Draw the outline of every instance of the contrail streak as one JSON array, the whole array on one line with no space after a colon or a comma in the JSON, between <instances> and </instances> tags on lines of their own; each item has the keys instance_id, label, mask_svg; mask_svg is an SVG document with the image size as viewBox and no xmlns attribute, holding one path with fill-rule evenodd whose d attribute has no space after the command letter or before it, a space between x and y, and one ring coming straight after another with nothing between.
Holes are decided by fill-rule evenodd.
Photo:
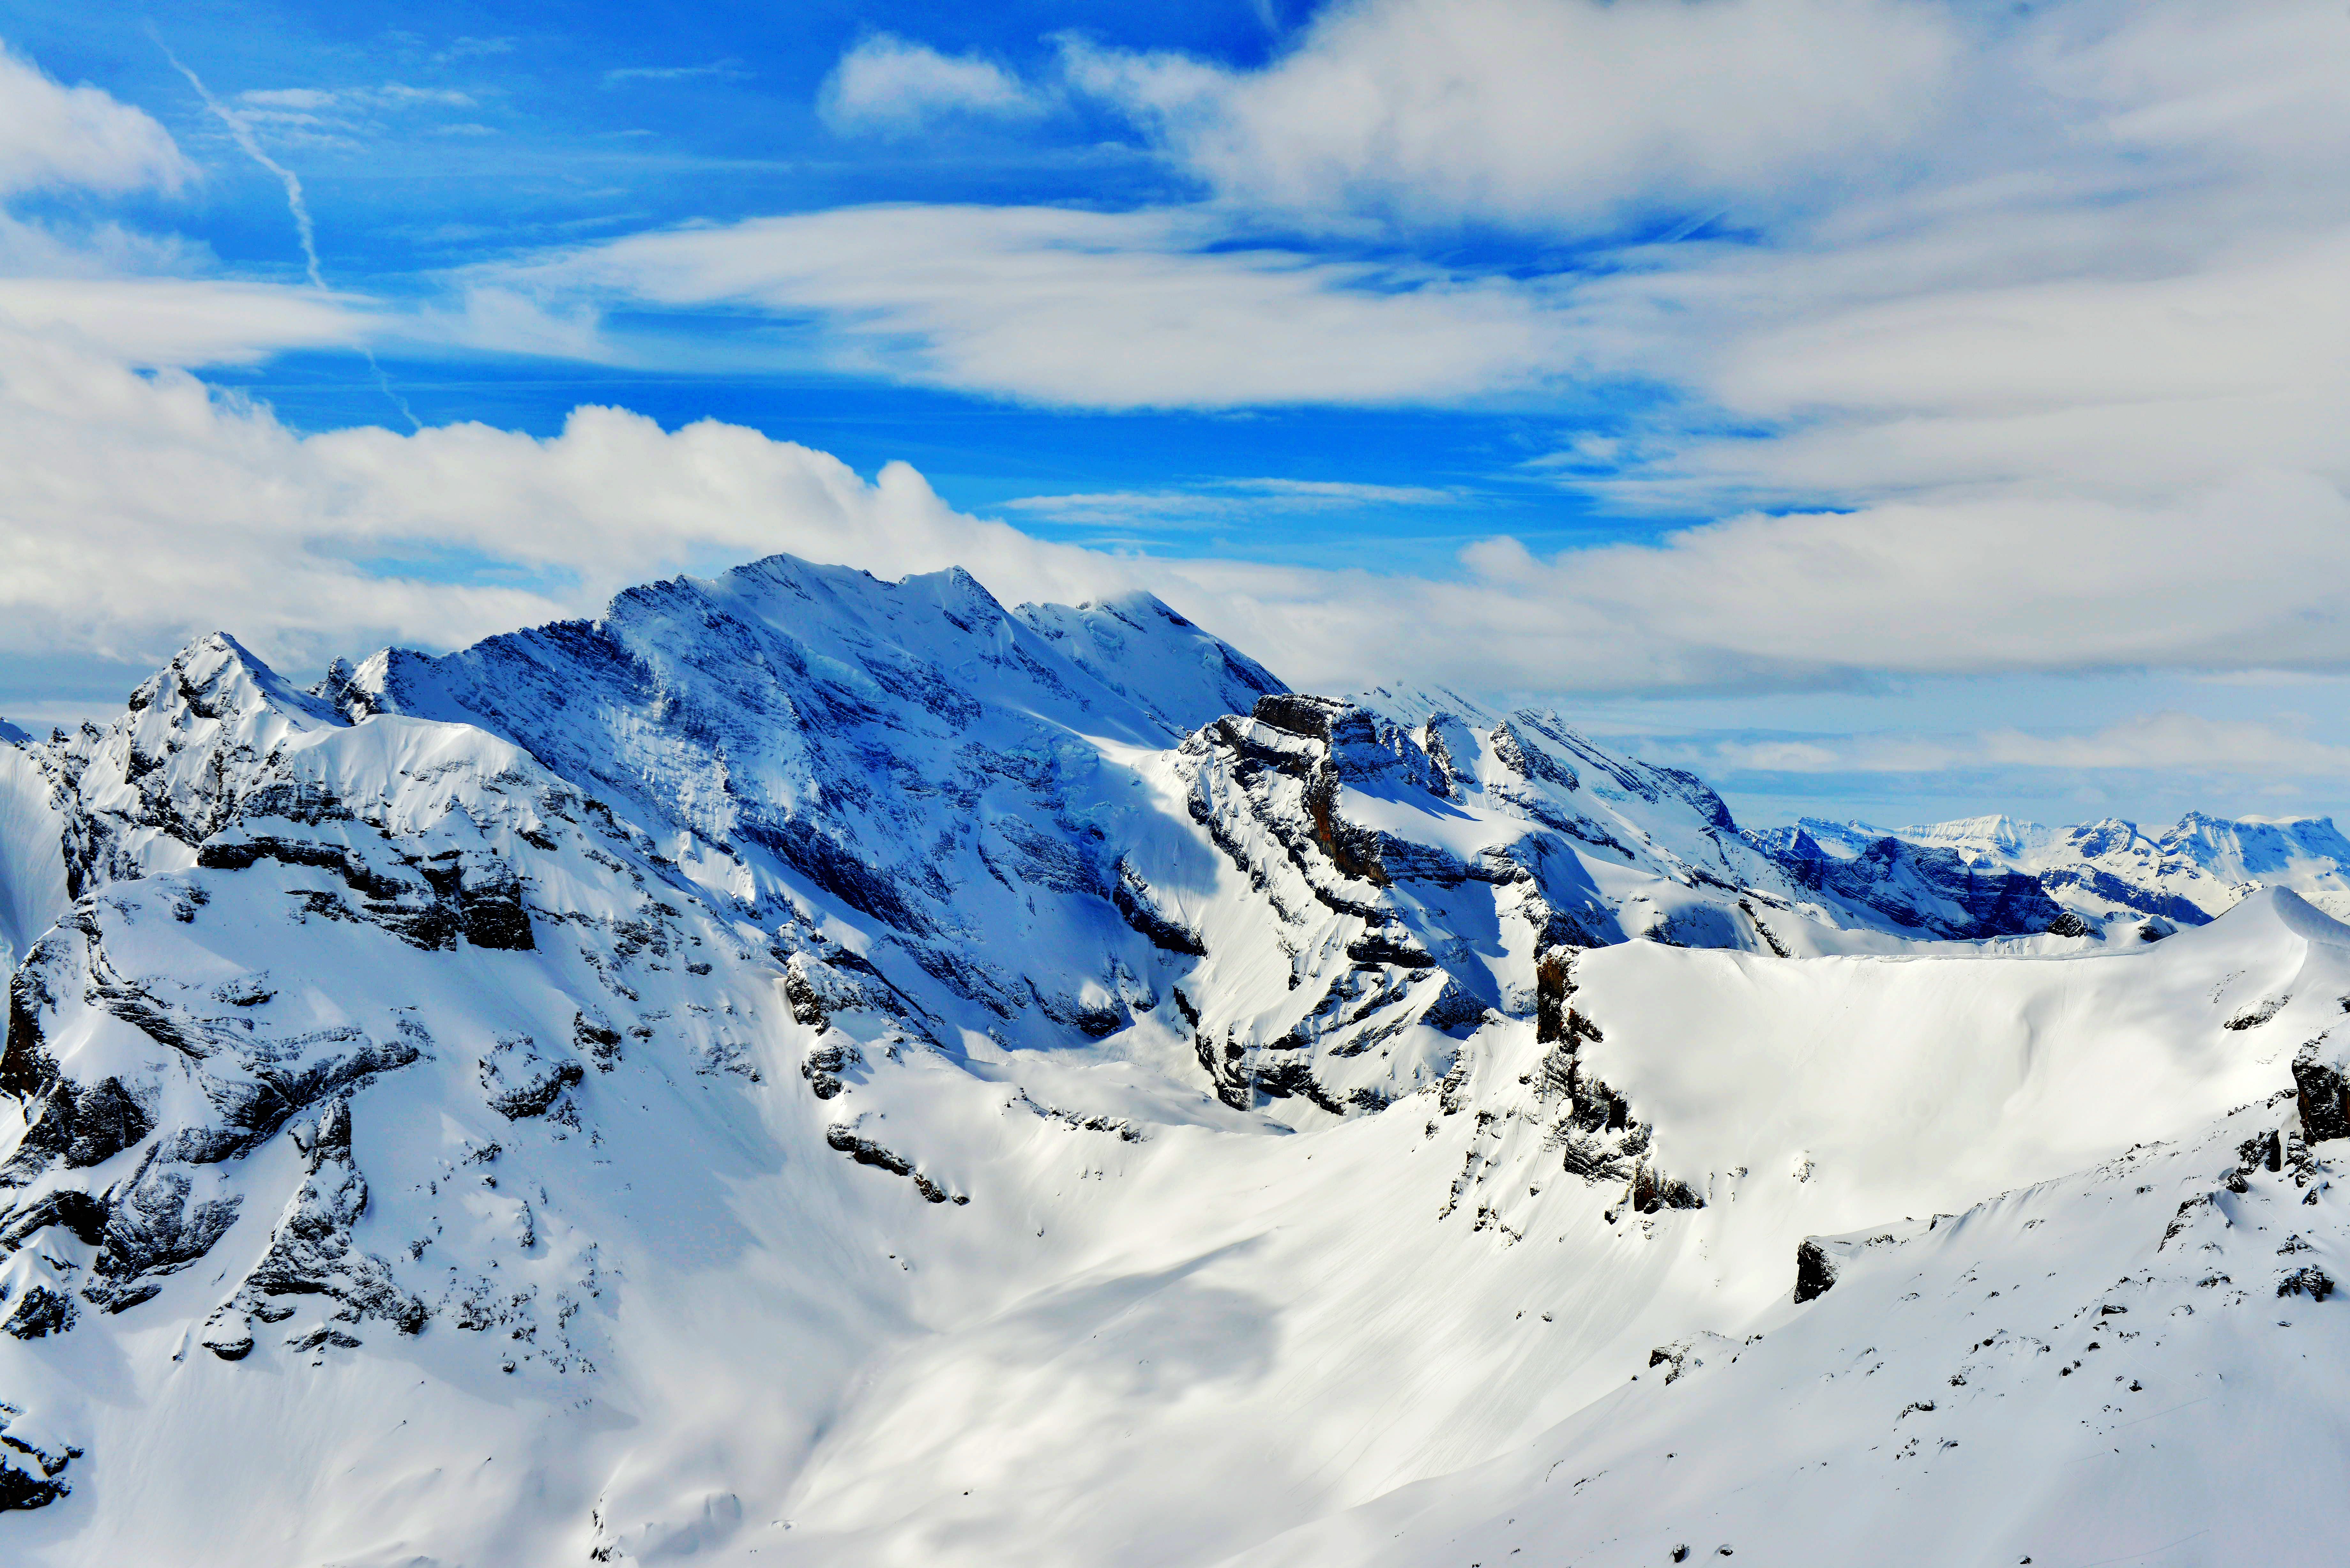
<instances>
[{"instance_id":1,"label":"contrail streak","mask_svg":"<svg viewBox=\"0 0 2350 1568\"><path fill-rule=\"evenodd\" d=\"M241 151L277 178L283 185L289 212L296 225L310 284L321 293L331 293L324 278L316 243L314 223L297 174L269 156L261 147L247 120L215 99L194 71L182 63L151 27L151 34L170 64L189 81L206 109L225 126ZM423 428L405 400L394 389L368 346L359 347L385 397L395 405L415 431Z\"/></svg>"},{"instance_id":2,"label":"contrail streak","mask_svg":"<svg viewBox=\"0 0 2350 1568\"><path fill-rule=\"evenodd\" d=\"M226 127L242 151L281 181L304 254L310 283L322 292L327 291L316 246L314 226L297 174L274 160L261 148L247 121L216 99L195 73L182 63L158 36L156 40L170 64L188 80L208 110Z\"/></svg>"}]
</instances>

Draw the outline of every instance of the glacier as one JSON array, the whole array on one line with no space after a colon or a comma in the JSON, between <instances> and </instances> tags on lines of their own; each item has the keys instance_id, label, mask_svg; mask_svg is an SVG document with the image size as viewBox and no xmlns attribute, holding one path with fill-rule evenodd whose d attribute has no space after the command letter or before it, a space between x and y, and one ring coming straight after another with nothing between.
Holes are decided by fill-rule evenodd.
<instances>
[{"instance_id":1,"label":"glacier","mask_svg":"<svg viewBox=\"0 0 2350 1568\"><path fill-rule=\"evenodd\" d=\"M2128 826L1743 828L1701 779L1601 748L1558 716L1415 687L1306 694L1152 597L1008 608L959 570L894 582L782 556L624 592L598 618L515 632L442 657L389 649L297 690L224 633L192 642L102 726L0 737L0 930L12 967L0 1098L0 1542L28 1564L1261 1563L2224 1562L2330 1555L2345 1531L2344 1221L2329 1188L2350 1136L2350 941L2330 826L2189 821L2153 838Z\"/></svg>"}]
</instances>

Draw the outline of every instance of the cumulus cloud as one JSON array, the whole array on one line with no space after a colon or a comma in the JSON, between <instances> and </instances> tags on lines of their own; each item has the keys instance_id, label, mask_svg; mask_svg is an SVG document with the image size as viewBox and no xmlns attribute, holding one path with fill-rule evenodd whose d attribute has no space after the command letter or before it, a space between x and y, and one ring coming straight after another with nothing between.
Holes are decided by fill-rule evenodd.
<instances>
[{"instance_id":1,"label":"cumulus cloud","mask_svg":"<svg viewBox=\"0 0 2350 1568\"><path fill-rule=\"evenodd\" d=\"M582 409L550 440L467 423L405 436L373 428L301 436L262 407L217 394L181 371L141 376L60 333L31 334L0 325L0 650L156 659L189 635L223 627L296 669L390 639L442 647L565 614L591 613L618 587L690 566L714 567L782 549L896 574L961 563L1014 591L1080 598L1132 584L1126 566L951 513L911 469L893 464L869 483L825 453L708 421L671 432L623 410Z\"/></svg>"},{"instance_id":2,"label":"cumulus cloud","mask_svg":"<svg viewBox=\"0 0 2350 1568\"><path fill-rule=\"evenodd\" d=\"M2350 669L2350 620L2337 587L2350 571L2350 507L2338 489L2307 475L2271 474L2148 505L1886 504L1857 513L1742 516L1640 545L1613 545L1537 557L1505 538L1465 551L1464 576L1446 581L1384 574L1365 563L1323 568L1133 556L1055 545L948 508L912 469L895 464L868 483L826 454L708 421L672 432L621 410L583 410L551 441L468 424L400 436L368 428L305 437L180 373L138 377L79 337L8 330L0 355L0 515L10 519L0 572L1 635L16 646L107 651L164 647L201 615L268 647L321 652L357 635L446 644L551 614L591 612L619 585L783 549L893 575L964 564L1006 597L1076 597L1148 586L1302 682L1328 685L1403 676L1484 690L1648 692L1839 687L1883 674L2172 668L2261 670ZM401 562L454 556L471 583L523 582L525 587L445 587ZM1241 485L1228 493L1256 504L1318 504L1325 496ZM1066 500L1055 521L1137 506L1132 497Z\"/></svg>"},{"instance_id":3,"label":"cumulus cloud","mask_svg":"<svg viewBox=\"0 0 2350 1568\"><path fill-rule=\"evenodd\" d=\"M882 33L864 38L844 55L822 88L817 107L827 125L840 133L911 134L935 117L956 114L1024 119L1045 111L1048 100L993 61L972 55L952 56Z\"/></svg>"},{"instance_id":4,"label":"cumulus cloud","mask_svg":"<svg viewBox=\"0 0 2350 1568\"><path fill-rule=\"evenodd\" d=\"M41 189L78 188L114 194L147 189L177 190L195 174L165 129L147 114L93 86L64 87L0 44L0 198Z\"/></svg>"},{"instance_id":5,"label":"cumulus cloud","mask_svg":"<svg viewBox=\"0 0 2350 1568\"><path fill-rule=\"evenodd\" d=\"M1179 55L1111 50L1071 40L1064 67L1075 87L1122 108L1227 200L1312 215L1372 210L1415 222L1482 222L1584 230L1635 213L1700 202L1767 211L1837 179L1884 168L1939 121L1952 101L1963 36L1950 11L1906 0L1356 0L1323 10L1284 55L1263 69L1236 70Z\"/></svg>"}]
</instances>

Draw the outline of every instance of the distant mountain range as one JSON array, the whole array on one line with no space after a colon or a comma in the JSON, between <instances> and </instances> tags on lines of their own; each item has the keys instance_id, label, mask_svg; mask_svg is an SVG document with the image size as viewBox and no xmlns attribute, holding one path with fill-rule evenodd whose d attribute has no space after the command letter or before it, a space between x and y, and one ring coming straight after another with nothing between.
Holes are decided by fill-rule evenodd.
<instances>
[{"instance_id":1,"label":"distant mountain range","mask_svg":"<svg viewBox=\"0 0 2350 1568\"><path fill-rule=\"evenodd\" d=\"M2338 918L2350 917L2350 845L2329 817L2221 819L2192 812L2158 836L2120 818L2058 828L1997 815L1895 829L1807 817L1794 826L1755 836L1785 858L1854 866L1905 856L1945 878L1954 874L2016 876L2032 879L2056 903L2093 929L2149 915L2189 926L2206 923L2262 887L2286 887Z\"/></svg>"}]
</instances>

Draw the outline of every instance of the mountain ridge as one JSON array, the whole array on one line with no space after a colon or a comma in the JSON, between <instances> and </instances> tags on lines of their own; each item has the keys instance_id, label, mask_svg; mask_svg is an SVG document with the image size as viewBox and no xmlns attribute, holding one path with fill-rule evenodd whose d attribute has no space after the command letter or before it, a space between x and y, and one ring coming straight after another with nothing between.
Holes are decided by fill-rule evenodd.
<instances>
[{"instance_id":1,"label":"mountain ridge","mask_svg":"<svg viewBox=\"0 0 2350 1568\"><path fill-rule=\"evenodd\" d=\"M1410 1520L1545 1520L1539 1544L1582 1561L1654 1561L1703 1521L1728 1520L1743 1550L1794 1551L1805 1521L1740 1511L1766 1449L1714 1453L1699 1486L1558 1505L1511 1455L1631 1475L1682 1397L1725 1387L1708 1420L1750 1433L1888 1324L1904 1258L1978 1274L2051 1239L2050 1312L2148 1303L2208 1309L2140 1374L2155 1399L2249 1367L2274 1392L2304 1339L2334 1345L2345 1232L2329 1189L2350 1111L2334 1020L2350 991L2350 932L2285 888L2262 891L2196 929L2033 930L2013 869L1973 877L1947 845L1801 857L1742 828L1701 780L1609 753L1545 711L1499 713L1444 692L1303 695L1161 606L1003 607L961 573L902 581L779 559L624 593L604 618L518 632L438 659L392 650L297 692L227 636L197 639L100 728L0 748L0 894L28 939L11 976L0 1138L0 1531L29 1563L1227 1562L1252 1552L1454 1562ZM1909 1420L1873 1398L1831 1411L1817 1450L1912 1561L1975 1561L1987 1542L2055 1526L1960 1468L1975 1527L1958 1531L1874 1444ZM2279 1396L2262 1411L2279 1478L2327 1455L2324 1398ZM1904 1340L1902 1400L1959 1402L1948 1355L1972 1305ZM1960 1452L2074 1429L2037 1380L2029 1419L1982 1401ZM2227 1423L2120 1479L2244 1471ZM2281 1522L2230 1513L2245 1538L2296 1548L2345 1522L2322 1503ZM1754 1335L1791 1345L1761 1392L1742 1364ZM2153 1294L2110 1297L2122 1265Z\"/></svg>"}]
</instances>

